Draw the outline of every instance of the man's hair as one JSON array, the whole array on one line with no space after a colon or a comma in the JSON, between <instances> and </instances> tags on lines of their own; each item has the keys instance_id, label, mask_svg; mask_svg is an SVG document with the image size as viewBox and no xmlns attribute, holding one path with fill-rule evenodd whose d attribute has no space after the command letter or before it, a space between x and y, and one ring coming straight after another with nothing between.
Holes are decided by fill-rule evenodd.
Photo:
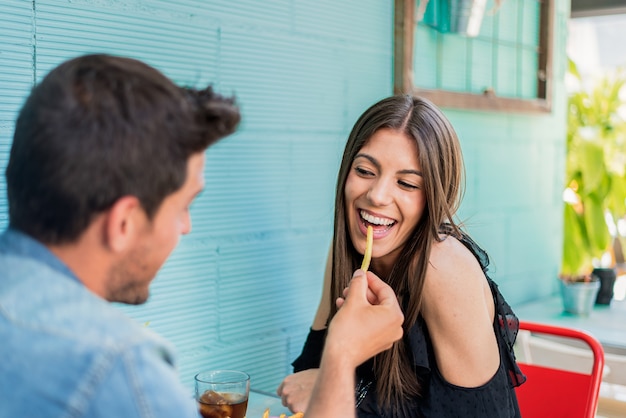
<instances>
[{"instance_id":1,"label":"man's hair","mask_svg":"<svg viewBox=\"0 0 626 418\"><path fill-rule=\"evenodd\" d=\"M133 59L100 54L82 56L65 62L53 70L33 89L18 116L6 176L8 192L10 227L17 229L46 244L60 244L75 241L97 215L108 209L123 196L136 196L149 218L153 217L165 197L179 189L185 181L188 160L191 155L205 150L208 146L234 131L241 117L233 98L223 98L208 87L202 90L179 87L153 67Z\"/></svg>"}]
</instances>

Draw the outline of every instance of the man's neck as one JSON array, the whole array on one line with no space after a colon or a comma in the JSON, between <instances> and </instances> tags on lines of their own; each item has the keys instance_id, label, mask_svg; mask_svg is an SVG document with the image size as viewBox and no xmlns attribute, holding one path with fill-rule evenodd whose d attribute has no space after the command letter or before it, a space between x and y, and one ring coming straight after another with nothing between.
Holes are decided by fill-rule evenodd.
<instances>
[{"instance_id":1,"label":"man's neck","mask_svg":"<svg viewBox=\"0 0 626 418\"><path fill-rule=\"evenodd\" d=\"M66 265L87 288L97 295L105 299L107 295L106 288L106 283L111 263L111 256L103 242L101 223L96 219L75 242L59 245L47 245L47 248Z\"/></svg>"}]
</instances>

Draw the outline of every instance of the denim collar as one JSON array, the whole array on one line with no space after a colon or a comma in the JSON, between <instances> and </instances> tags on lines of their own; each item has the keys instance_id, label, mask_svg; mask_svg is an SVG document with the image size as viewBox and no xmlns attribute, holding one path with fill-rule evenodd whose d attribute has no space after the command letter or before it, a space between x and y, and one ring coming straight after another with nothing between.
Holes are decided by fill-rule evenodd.
<instances>
[{"instance_id":1,"label":"denim collar","mask_svg":"<svg viewBox=\"0 0 626 418\"><path fill-rule=\"evenodd\" d=\"M79 282L78 277L70 270L68 266L64 263L43 244L29 236L13 228L8 228L0 237L0 254L5 254L18 256L35 259L53 269Z\"/></svg>"}]
</instances>

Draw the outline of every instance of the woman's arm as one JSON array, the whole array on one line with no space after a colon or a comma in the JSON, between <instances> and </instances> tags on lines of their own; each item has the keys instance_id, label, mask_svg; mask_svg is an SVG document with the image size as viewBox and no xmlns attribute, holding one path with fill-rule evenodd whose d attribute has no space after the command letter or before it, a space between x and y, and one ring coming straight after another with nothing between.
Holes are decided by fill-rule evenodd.
<instances>
[{"instance_id":1,"label":"woman's arm","mask_svg":"<svg viewBox=\"0 0 626 418\"><path fill-rule=\"evenodd\" d=\"M500 361L499 351L493 327L495 304L483 271L473 254L460 242L452 237L447 237L444 241L435 243L432 249L423 294L422 313L432 339L437 363L442 375L449 383L465 387L477 387L489 381L497 371Z\"/></svg>"}]
</instances>

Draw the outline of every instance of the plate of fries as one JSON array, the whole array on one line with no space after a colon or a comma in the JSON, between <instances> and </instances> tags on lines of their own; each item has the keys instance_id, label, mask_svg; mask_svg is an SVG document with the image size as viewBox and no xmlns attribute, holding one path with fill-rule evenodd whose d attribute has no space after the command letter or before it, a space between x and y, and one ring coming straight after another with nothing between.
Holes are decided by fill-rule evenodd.
<instances>
[{"instance_id":1,"label":"plate of fries","mask_svg":"<svg viewBox=\"0 0 626 418\"><path fill-rule=\"evenodd\" d=\"M301 418L305 417L303 412L298 412L294 414L289 416L285 414L284 413L279 415L278 417L274 416L270 416L270 410L268 407L264 412L262 418Z\"/></svg>"}]
</instances>

